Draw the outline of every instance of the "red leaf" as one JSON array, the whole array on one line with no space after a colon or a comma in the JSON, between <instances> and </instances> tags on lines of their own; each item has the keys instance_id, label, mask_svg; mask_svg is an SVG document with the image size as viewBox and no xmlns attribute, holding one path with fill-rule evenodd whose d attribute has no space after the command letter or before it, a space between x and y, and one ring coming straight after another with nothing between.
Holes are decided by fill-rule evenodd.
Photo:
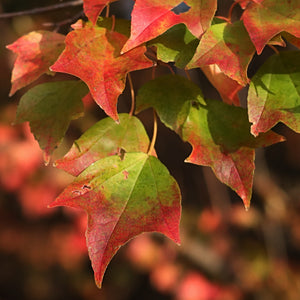
<instances>
[{"instance_id":1,"label":"red leaf","mask_svg":"<svg viewBox=\"0 0 300 300\"><path fill-rule=\"evenodd\" d=\"M238 92L243 88L243 86L239 84L234 80L225 75L216 64L212 64L214 65L205 66L201 68L201 69L204 73L213 86L214 86L221 96L224 102L231 105L232 104L236 106L240 106L240 101L238 96Z\"/></svg>"},{"instance_id":2,"label":"red leaf","mask_svg":"<svg viewBox=\"0 0 300 300\"><path fill-rule=\"evenodd\" d=\"M10 95L11 96L18 90L36 80L43 74L49 72L49 68L55 61L64 48L64 42L65 36L54 32L42 31L34 31L20 38L12 44L5 46L18 55L13 68L11 81L12 85Z\"/></svg>"},{"instance_id":3,"label":"red leaf","mask_svg":"<svg viewBox=\"0 0 300 300\"><path fill-rule=\"evenodd\" d=\"M270 40L276 35L281 32L286 31L300 39L300 5L299 0L264 0L259 3L251 2L242 15L242 19L249 34L256 48L258 54L260 54L267 43Z\"/></svg>"},{"instance_id":4,"label":"red leaf","mask_svg":"<svg viewBox=\"0 0 300 300\"><path fill-rule=\"evenodd\" d=\"M249 208L252 190L254 167L255 148L260 147L265 147L284 140L283 138L271 131L261 135L255 139L250 133L250 125L247 119L246 113L242 108L229 106L214 100L207 100L205 106L191 107L189 115L183 127L182 133L183 139L189 142L193 147L192 153L185 161L200 165L210 166L218 178L224 183L231 187L242 199L246 209Z\"/></svg>"},{"instance_id":5,"label":"red leaf","mask_svg":"<svg viewBox=\"0 0 300 300\"><path fill-rule=\"evenodd\" d=\"M66 48L50 70L67 73L77 76L82 79L88 86L93 97L99 106L111 117L115 120L118 120L117 107L117 99L124 89L125 85L126 76L128 72L151 67L153 63L144 56L145 47L139 47L123 55L119 55L120 50L128 37L116 32L108 31L104 29L87 24L82 28L69 33L66 38Z\"/></svg>"},{"instance_id":6,"label":"red leaf","mask_svg":"<svg viewBox=\"0 0 300 300\"><path fill-rule=\"evenodd\" d=\"M88 215L88 226L86 234L88 249L95 275L96 284L100 287L106 267L119 248L129 240L142 232L151 231L161 232L178 243L179 239L179 225L181 209L180 202L181 198L179 188L175 180L157 158L143 153L126 153L123 161L117 156L110 156L97 161L80 174L73 183L66 188L63 192L50 206L52 207L62 205L84 209ZM123 171L127 172L125 177Z\"/></svg>"},{"instance_id":7,"label":"red leaf","mask_svg":"<svg viewBox=\"0 0 300 300\"><path fill-rule=\"evenodd\" d=\"M155 0L136 0L132 13L132 23L131 36L124 46L121 52L126 52L135 47L160 35L176 24L184 23L193 35L200 37L209 27L217 7L217 0L188 0L184 1L176 0L169 0L165 1ZM180 5L185 6L185 12L177 13L176 8L180 9Z\"/></svg>"},{"instance_id":8,"label":"red leaf","mask_svg":"<svg viewBox=\"0 0 300 300\"><path fill-rule=\"evenodd\" d=\"M236 81L241 85L245 86L248 82L247 73L247 68L255 52L255 49L241 21L238 21L232 24L227 23L216 19L216 23L202 36L200 43L193 58L187 66L189 68L202 67L208 65L217 64L221 71L226 75Z\"/></svg>"},{"instance_id":9,"label":"red leaf","mask_svg":"<svg viewBox=\"0 0 300 300\"><path fill-rule=\"evenodd\" d=\"M84 0L83 3L83 7L85 15L87 16L90 21L94 24L96 24L97 20L98 17L106 5L107 5L112 2L117 1L115 0Z\"/></svg>"}]
</instances>

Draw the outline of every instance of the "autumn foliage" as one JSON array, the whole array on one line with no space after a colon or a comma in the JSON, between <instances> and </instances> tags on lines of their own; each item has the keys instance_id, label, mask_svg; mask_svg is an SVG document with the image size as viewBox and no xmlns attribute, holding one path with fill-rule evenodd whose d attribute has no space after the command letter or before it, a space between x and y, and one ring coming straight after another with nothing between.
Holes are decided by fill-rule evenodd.
<instances>
[{"instance_id":1,"label":"autumn foliage","mask_svg":"<svg viewBox=\"0 0 300 300\"><path fill-rule=\"evenodd\" d=\"M216 16L217 0L188 0L184 1L136 0L131 15L131 21L99 16L114 1L83 0L83 9L89 21L78 20L66 36L51 31L35 31L21 37L7 48L17 54L12 74L10 95L33 82L44 74L66 73L75 77L71 80L51 80L33 87L22 96L17 110L15 123L29 122L31 130L44 153L44 159L49 162L54 151L61 143L72 120L83 116L85 99L88 94L107 115L84 133L73 145L68 153L53 164L76 178L49 206L67 206L80 208L86 211L88 218L86 234L88 251L94 271L96 283L100 288L106 267L119 248L132 238L143 232L159 232L180 244L179 226L181 213L181 194L178 184L160 160L155 148L157 116L164 125L178 134L181 139L192 146L192 151L185 161L193 164L211 167L217 178L237 193L242 200L246 209L250 207L254 172L255 149L284 141L284 137L270 130L280 121L296 132L300 133L299 103L300 105L300 0L236 0L227 16ZM206 98L199 86L190 78L189 70L200 68L217 91L223 101ZM154 112L153 137L149 139L143 124L135 114L151 107ZM131 86L132 104L130 112L117 112L118 97L123 93L127 80ZM267 46L275 51L259 68L250 79L247 68L256 55L260 55ZM152 68L152 80L146 78L135 98L131 72ZM203 279L190 273L183 290L193 281L208 285ZM154 73L158 64L170 68L170 74L162 75ZM248 88L247 105L240 103L238 92ZM231 13L238 4L243 11L239 20L233 20ZM219 291L217 287L210 287L210 293L218 295Z\"/></svg>"}]
</instances>

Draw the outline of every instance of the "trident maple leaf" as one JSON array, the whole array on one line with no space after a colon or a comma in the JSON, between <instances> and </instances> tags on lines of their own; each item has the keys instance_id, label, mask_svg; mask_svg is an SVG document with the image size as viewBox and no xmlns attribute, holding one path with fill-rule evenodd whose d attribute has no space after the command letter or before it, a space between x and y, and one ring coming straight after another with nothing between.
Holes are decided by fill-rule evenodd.
<instances>
[{"instance_id":1,"label":"trident maple leaf","mask_svg":"<svg viewBox=\"0 0 300 300\"><path fill-rule=\"evenodd\" d=\"M105 6L112 2L116 1L118 0L84 0L83 3L83 7L85 15L87 16L90 21L94 24L96 24L99 14L101 13Z\"/></svg>"},{"instance_id":2,"label":"trident maple leaf","mask_svg":"<svg viewBox=\"0 0 300 300\"><path fill-rule=\"evenodd\" d=\"M63 50L64 44L65 36L54 32L42 31L35 31L23 36L13 43L7 46L8 49L18 54L18 55L13 68L11 81L12 85L10 95L11 96L19 89L31 83L40 77L43 73L49 73L49 68L55 61Z\"/></svg>"},{"instance_id":3,"label":"trident maple leaf","mask_svg":"<svg viewBox=\"0 0 300 300\"><path fill-rule=\"evenodd\" d=\"M249 34L256 48L258 54L260 54L267 43L270 40L276 35L281 32L286 31L300 39L300 0L264 0L257 3L253 0L247 7L242 16L242 19Z\"/></svg>"},{"instance_id":4,"label":"trident maple leaf","mask_svg":"<svg viewBox=\"0 0 300 300\"><path fill-rule=\"evenodd\" d=\"M132 13L132 23L131 36L124 46L121 52L125 52L135 47L160 35L176 24L184 23L193 35L200 37L209 27L217 7L217 0L188 0L184 1L176 0L169 0L165 1L157 0L136 0ZM184 12L180 13L181 6L182 4Z\"/></svg>"},{"instance_id":5,"label":"trident maple leaf","mask_svg":"<svg viewBox=\"0 0 300 300\"><path fill-rule=\"evenodd\" d=\"M154 64L144 56L145 47L139 47L121 56L120 51L125 42L127 37L117 32L109 31L104 28L99 28L88 23L82 28L75 30L67 35L66 40L66 48L56 62L50 69L54 71L68 73L76 76L83 80L88 86L92 96L100 107L111 117L115 120L118 120L117 107L118 96L124 91L127 72L151 67Z\"/></svg>"},{"instance_id":6,"label":"trident maple leaf","mask_svg":"<svg viewBox=\"0 0 300 300\"><path fill-rule=\"evenodd\" d=\"M50 206L52 207L62 205L84 209L88 215L88 225L86 233L88 250L94 271L97 285L101 287L103 275L108 264L119 248L129 240L140 233L156 231L164 234L179 244L179 226L181 210L181 197L179 188L175 180L169 173L165 166L156 158L143 153L127 153L122 161L119 156L110 156L97 161L80 174L62 193Z\"/></svg>"}]
</instances>

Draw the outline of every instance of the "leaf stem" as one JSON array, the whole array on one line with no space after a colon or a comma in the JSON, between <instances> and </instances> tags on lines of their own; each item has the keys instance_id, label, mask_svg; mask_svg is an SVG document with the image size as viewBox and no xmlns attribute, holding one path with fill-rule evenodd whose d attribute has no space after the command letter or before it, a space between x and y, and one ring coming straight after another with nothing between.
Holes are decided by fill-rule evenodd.
<instances>
[{"instance_id":1,"label":"leaf stem","mask_svg":"<svg viewBox=\"0 0 300 300\"><path fill-rule=\"evenodd\" d=\"M112 24L111 31L114 31L115 27L115 15L112 15Z\"/></svg>"},{"instance_id":2,"label":"leaf stem","mask_svg":"<svg viewBox=\"0 0 300 300\"><path fill-rule=\"evenodd\" d=\"M0 19L12 18L14 17L26 15L30 15L42 13L50 11L57 10L63 8L77 6L82 5L83 1L81 0L74 0L76 1L71 1L63 3L60 3L48 6L36 8L28 10L21 11L8 13L4 13L0 14Z\"/></svg>"},{"instance_id":3,"label":"leaf stem","mask_svg":"<svg viewBox=\"0 0 300 300\"><path fill-rule=\"evenodd\" d=\"M190 80L191 82L191 77L187 69L185 68L184 70L189 81Z\"/></svg>"},{"instance_id":4,"label":"leaf stem","mask_svg":"<svg viewBox=\"0 0 300 300\"><path fill-rule=\"evenodd\" d=\"M149 146L149 148L147 154L149 155L153 152L157 136L157 115L155 110L153 108L153 133L151 142Z\"/></svg>"},{"instance_id":5,"label":"leaf stem","mask_svg":"<svg viewBox=\"0 0 300 300\"><path fill-rule=\"evenodd\" d=\"M270 44L267 45L277 54L279 54L280 53L276 47Z\"/></svg>"},{"instance_id":6,"label":"leaf stem","mask_svg":"<svg viewBox=\"0 0 300 300\"><path fill-rule=\"evenodd\" d=\"M135 107L135 94L133 86L132 77L131 79L131 75L132 74L128 73L128 79L130 87L131 95L131 108L129 114L131 116L133 115Z\"/></svg>"},{"instance_id":7,"label":"leaf stem","mask_svg":"<svg viewBox=\"0 0 300 300\"><path fill-rule=\"evenodd\" d=\"M110 4L108 3L106 7L106 12L105 17L108 18L109 16L110 8Z\"/></svg>"}]
</instances>

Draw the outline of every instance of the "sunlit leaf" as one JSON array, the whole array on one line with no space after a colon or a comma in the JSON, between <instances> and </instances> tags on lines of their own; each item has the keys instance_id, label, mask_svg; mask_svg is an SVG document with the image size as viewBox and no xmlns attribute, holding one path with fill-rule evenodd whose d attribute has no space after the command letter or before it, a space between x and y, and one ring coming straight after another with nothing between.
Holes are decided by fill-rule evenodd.
<instances>
[{"instance_id":1,"label":"sunlit leaf","mask_svg":"<svg viewBox=\"0 0 300 300\"><path fill-rule=\"evenodd\" d=\"M160 35L173 26L180 23L184 23L193 35L198 38L208 29L217 7L217 0L188 0L184 1L176 0L169 0L165 1L155 0L136 0L132 13L132 22L131 35L121 51L126 52L135 47Z\"/></svg>"},{"instance_id":2,"label":"sunlit leaf","mask_svg":"<svg viewBox=\"0 0 300 300\"><path fill-rule=\"evenodd\" d=\"M96 285L101 286L103 275L108 264L119 248L129 240L142 232L156 231L164 234L179 244L180 239L179 234L179 225L181 210L181 197L179 187L164 165L156 158L143 153L126 153L123 159L118 156L109 156L94 163L79 175L73 183L69 185L51 205L51 207L62 205L84 209L88 215L88 226L86 234L88 249L95 275Z\"/></svg>"},{"instance_id":3,"label":"sunlit leaf","mask_svg":"<svg viewBox=\"0 0 300 300\"><path fill-rule=\"evenodd\" d=\"M73 31L66 36L66 48L56 62L50 69L54 71L68 73L76 76L83 80L88 86L91 94L99 106L111 117L115 120L118 120L117 107L117 103L118 97L123 91L125 87L126 76L128 72L151 67L154 64L144 56L145 47L139 47L121 56L120 51L127 38L127 37L117 32L109 31L104 28L92 26L88 23L85 27Z\"/></svg>"}]
</instances>

